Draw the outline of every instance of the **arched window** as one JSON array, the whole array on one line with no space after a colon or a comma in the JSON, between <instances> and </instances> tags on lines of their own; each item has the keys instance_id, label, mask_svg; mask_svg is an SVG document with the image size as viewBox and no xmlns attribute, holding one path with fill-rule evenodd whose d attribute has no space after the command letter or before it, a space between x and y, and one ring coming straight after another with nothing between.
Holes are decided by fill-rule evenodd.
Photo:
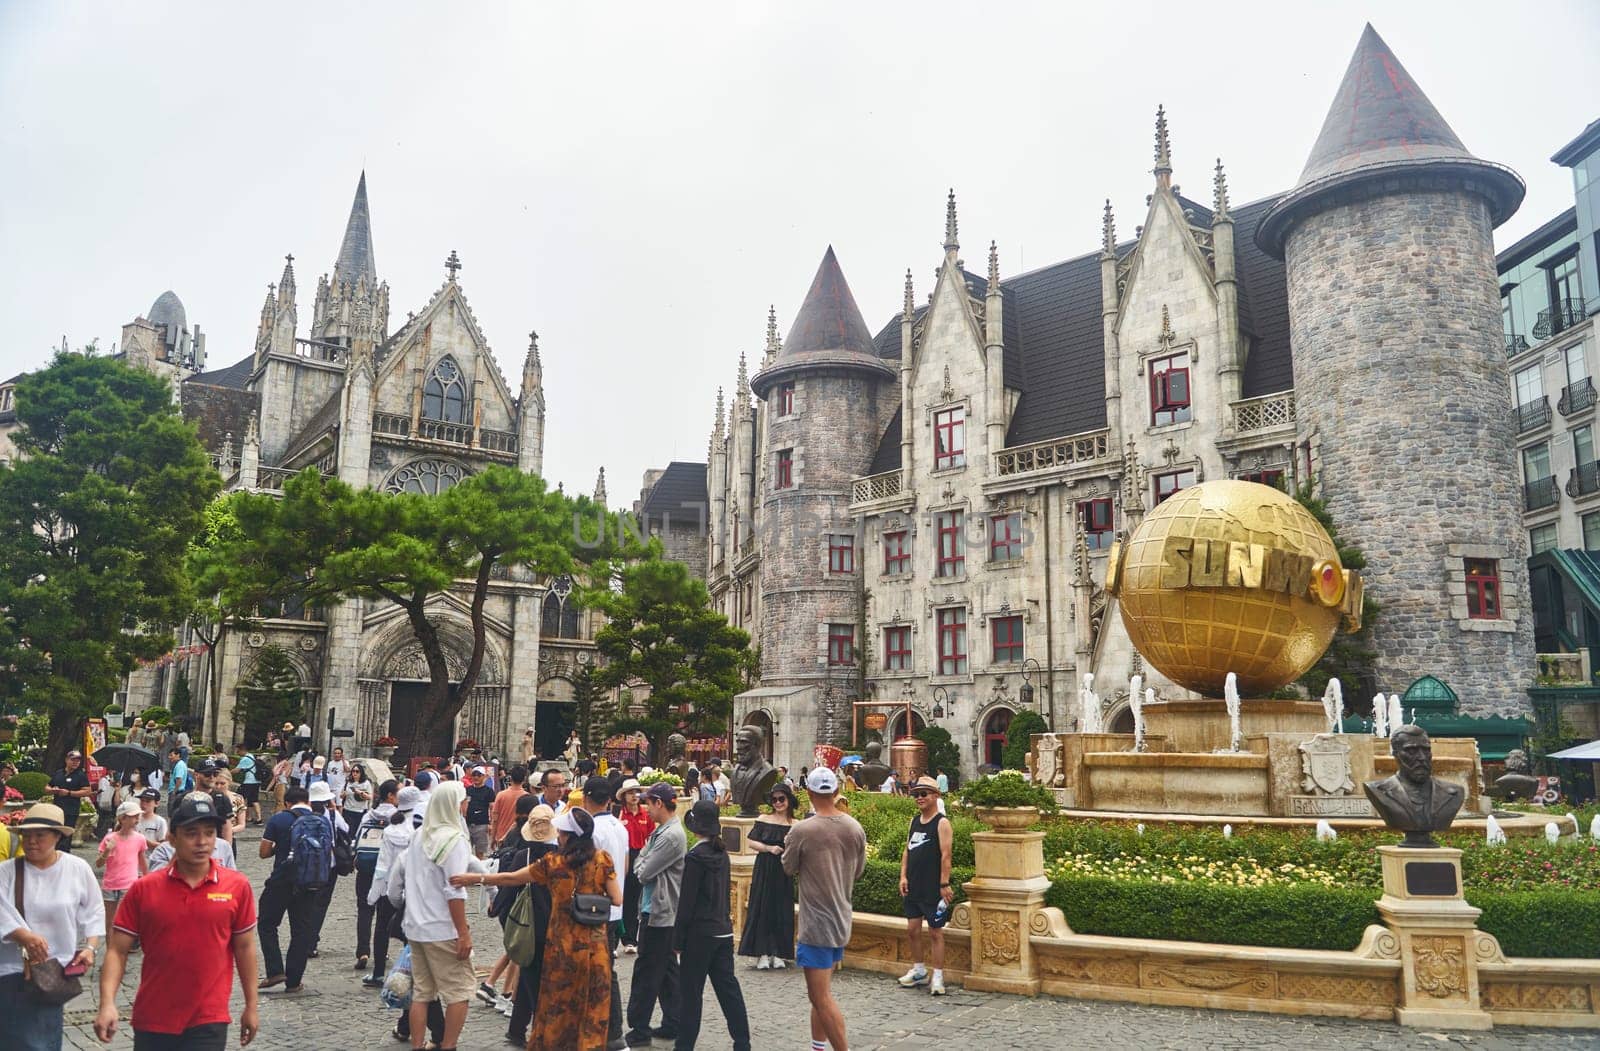
<instances>
[{"instance_id":1,"label":"arched window","mask_svg":"<svg viewBox=\"0 0 1600 1051\"><path fill-rule=\"evenodd\" d=\"M422 415L426 419L457 423L466 423L466 399L464 381L457 365L452 357L445 356L435 366L424 385Z\"/></svg>"},{"instance_id":2,"label":"arched window","mask_svg":"<svg viewBox=\"0 0 1600 1051\"><path fill-rule=\"evenodd\" d=\"M1007 708L997 708L990 713L984 722L983 747L984 763L996 767L1001 765L1006 736L1014 713Z\"/></svg>"},{"instance_id":3,"label":"arched window","mask_svg":"<svg viewBox=\"0 0 1600 1051\"><path fill-rule=\"evenodd\" d=\"M554 638L559 636L562 605L559 597L554 594L548 594L543 603L541 621L541 636Z\"/></svg>"},{"instance_id":4,"label":"arched window","mask_svg":"<svg viewBox=\"0 0 1600 1051\"><path fill-rule=\"evenodd\" d=\"M385 491L393 493L405 492L427 495L435 495L450 488L462 480L469 472L459 464L446 460L424 459L411 462L398 469L385 485Z\"/></svg>"},{"instance_id":5,"label":"arched window","mask_svg":"<svg viewBox=\"0 0 1600 1051\"><path fill-rule=\"evenodd\" d=\"M563 605L560 629L560 637L564 638L575 639L581 638L581 611L578 605L569 598Z\"/></svg>"}]
</instances>

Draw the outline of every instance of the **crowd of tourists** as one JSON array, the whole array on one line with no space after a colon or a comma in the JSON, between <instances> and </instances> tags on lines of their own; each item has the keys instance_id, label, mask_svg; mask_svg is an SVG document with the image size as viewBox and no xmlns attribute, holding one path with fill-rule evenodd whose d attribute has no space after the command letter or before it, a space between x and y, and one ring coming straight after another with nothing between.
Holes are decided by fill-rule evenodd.
<instances>
[{"instance_id":1,"label":"crowd of tourists","mask_svg":"<svg viewBox=\"0 0 1600 1051\"><path fill-rule=\"evenodd\" d=\"M76 751L50 781L53 801L32 806L16 830L21 856L0 866L0 1014L21 1051L62 1047L62 1002L38 994L41 982L75 989L105 943L95 1033L108 1042L123 1023L114 997L132 951L144 954L130 1022L137 1050L226 1046L233 972L245 991L240 1040L248 1044L259 1027L259 994L305 991L329 910L349 907L357 920L353 957L364 986L396 1012L392 1036L417 1048L455 1049L474 1001L506 1016L506 1041L533 1049L694 1048L700 1035L705 987L709 982L735 1049L751 1047L749 1018L734 959L745 956L754 970L801 969L810 1004L812 1049L846 1049L845 1021L830 984L850 936L852 887L865 869L865 834L848 813L840 776L826 766L807 770L799 785L782 770L747 838L754 865L737 944L730 911L731 869L720 817L730 786L714 760L681 792L666 781L640 784L650 768L580 757L542 771L458 757L375 783L364 762L317 754L291 724L278 739L275 762L171 750L165 768L90 786ZM950 831L939 781L925 776L909 787L919 809L911 823L899 881L915 964L898 982L943 994L943 927L950 913ZM273 864L258 892L237 869L233 842L250 825L261 825L257 856ZM78 810L86 799L109 812L89 862L72 852ZM474 947L470 919L476 909L499 921L501 944ZM619 995L618 955L634 955L628 997Z\"/></svg>"}]
</instances>

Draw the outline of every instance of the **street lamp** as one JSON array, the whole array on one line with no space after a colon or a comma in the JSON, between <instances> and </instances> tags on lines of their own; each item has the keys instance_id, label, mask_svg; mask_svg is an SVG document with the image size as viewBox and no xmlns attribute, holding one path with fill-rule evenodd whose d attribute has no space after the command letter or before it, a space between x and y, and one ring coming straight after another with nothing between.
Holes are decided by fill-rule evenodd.
<instances>
[{"instance_id":1,"label":"street lamp","mask_svg":"<svg viewBox=\"0 0 1600 1051\"><path fill-rule=\"evenodd\" d=\"M1035 690L1030 680L1030 672L1029 665L1033 665L1033 671L1038 673L1041 669L1039 663L1036 659L1030 657L1025 659L1022 665L1022 671L1023 683L1019 690L1019 697L1023 708L1033 708Z\"/></svg>"},{"instance_id":2,"label":"street lamp","mask_svg":"<svg viewBox=\"0 0 1600 1051\"><path fill-rule=\"evenodd\" d=\"M934 720L941 720L945 715L944 702L949 700L948 694L944 686L935 686L932 693L934 704L931 715Z\"/></svg>"}]
</instances>

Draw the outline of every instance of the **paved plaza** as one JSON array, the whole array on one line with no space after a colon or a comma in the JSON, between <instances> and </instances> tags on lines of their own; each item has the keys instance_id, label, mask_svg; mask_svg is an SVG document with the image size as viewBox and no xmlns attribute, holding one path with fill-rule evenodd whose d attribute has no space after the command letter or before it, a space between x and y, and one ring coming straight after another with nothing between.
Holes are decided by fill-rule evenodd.
<instances>
[{"instance_id":1,"label":"paved plaza","mask_svg":"<svg viewBox=\"0 0 1600 1051\"><path fill-rule=\"evenodd\" d=\"M943 999L899 988L889 976L846 971L836 977L835 988L846 1013L853 1051L927 1049L958 1040L963 1051L1137 1048L1146 1051L1177 1049L1293 1048L1297 1051L1394 1051L1455 1045L1492 1051L1514 1048L1600 1048L1600 1038L1592 1033L1503 1027L1488 1033L1444 1033L1408 1030L1392 1024L1205 1011L1043 997L1036 999L965 991L955 984ZM311 962L304 993L289 995L277 990L262 994L261 1033L253 1047L302 1050L403 1048L389 1036L397 1013L381 1007L376 992L359 986L362 973L353 969L354 923L353 880L342 880L321 939L321 957ZM799 971L757 972L739 964L756 1050L808 1047L808 1005ZM122 1030L111 1045L101 1045L93 1034L91 992L68 1014L67 1047L131 1049L132 1039L127 1023L139 962L136 954L122 990ZM506 1019L476 1001L459 1046L476 1051L505 1047ZM474 894L474 938L479 968L491 966L501 939L498 925L482 915ZM709 986L700 1049L724 1051L731 1047ZM240 840L244 867L258 891L269 864L256 858L257 829ZM625 997L633 957L620 959ZM236 1024L228 1046L238 1047ZM235 992L235 1017L243 999Z\"/></svg>"}]
</instances>

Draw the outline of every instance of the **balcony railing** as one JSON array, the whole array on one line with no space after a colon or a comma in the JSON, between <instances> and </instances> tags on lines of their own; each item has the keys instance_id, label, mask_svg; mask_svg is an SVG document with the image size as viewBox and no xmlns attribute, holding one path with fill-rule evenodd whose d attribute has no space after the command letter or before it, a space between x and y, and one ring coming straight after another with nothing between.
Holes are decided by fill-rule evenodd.
<instances>
[{"instance_id":1,"label":"balcony railing","mask_svg":"<svg viewBox=\"0 0 1600 1051\"><path fill-rule=\"evenodd\" d=\"M1592 461L1576 465L1572 470L1565 490L1569 496L1575 498L1590 495L1600 490L1600 462Z\"/></svg>"},{"instance_id":2,"label":"balcony railing","mask_svg":"<svg viewBox=\"0 0 1600 1051\"><path fill-rule=\"evenodd\" d=\"M299 472L281 468L263 466L258 468L257 479L257 488L264 491L282 492L286 480Z\"/></svg>"},{"instance_id":3,"label":"balcony railing","mask_svg":"<svg viewBox=\"0 0 1600 1051\"><path fill-rule=\"evenodd\" d=\"M1521 405L1513 410L1513 419L1518 435L1550 424L1551 412L1547 397L1540 397L1538 400Z\"/></svg>"},{"instance_id":4,"label":"balcony railing","mask_svg":"<svg viewBox=\"0 0 1600 1051\"><path fill-rule=\"evenodd\" d=\"M374 412L373 417L373 432L377 434L406 438L414 437L425 440L467 446L474 445L474 428L467 424L421 418L413 435L410 417L394 413ZM483 428L477 428L477 447L486 451L515 454L519 448L518 436L514 432Z\"/></svg>"},{"instance_id":5,"label":"balcony railing","mask_svg":"<svg viewBox=\"0 0 1600 1051\"><path fill-rule=\"evenodd\" d=\"M1533 335L1536 340L1544 340L1584 320L1586 316L1584 298L1571 298L1558 301L1551 307L1540 312L1533 330Z\"/></svg>"},{"instance_id":6,"label":"balcony railing","mask_svg":"<svg viewBox=\"0 0 1600 1051\"><path fill-rule=\"evenodd\" d=\"M902 490L902 476L899 469L870 476L853 479L851 503L863 503L900 494Z\"/></svg>"},{"instance_id":7,"label":"balcony railing","mask_svg":"<svg viewBox=\"0 0 1600 1051\"><path fill-rule=\"evenodd\" d=\"M1296 410L1295 393L1291 390L1232 403L1234 431L1241 433L1294 424L1296 420Z\"/></svg>"},{"instance_id":8,"label":"balcony railing","mask_svg":"<svg viewBox=\"0 0 1600 1051\"><path fill-rule=\"evenodd\" d=\"M1513 356L1529 349L1530 345L1526 337L1518 334L1513 334L1505 336L1506 352L1508 357Z\"/></svg>"},{"instance_id":9,"label":"balcony railing","mask_svg":"<svg viewBox=\"0 0 1600 1051\"><path fill-rule=\"evenodd\" d=\"M1565 387L1558 402L1558 408L1563 416L1569 416L1595 406L1597 395L1596 389L1591 378L1585 378Z\"/></svg>"},{"instance_id":10,"label":"balcony railing","mask_svg":"<svg viewBox=\"0 0 1600 1051\"><path fill-rule=\"evenodd\" d=\"M1109 428L997 451L994 455L995 475L1008 476L1090 463L1108 458L1111 454L1109 446Z\"/></svg>"},{"instance_id":11,"label":"balcony railing","mask_svg":"<svg viewBox=\"0 0 1600 1051\"><path fill-rule=\"evenodd\" d=\"M1560 488L1555 477L1551 476L1524 484L1524 503L1525 511L1530 512L1541 510L1555 505L1559 502Z\"/></svg>"}]
</instances>

